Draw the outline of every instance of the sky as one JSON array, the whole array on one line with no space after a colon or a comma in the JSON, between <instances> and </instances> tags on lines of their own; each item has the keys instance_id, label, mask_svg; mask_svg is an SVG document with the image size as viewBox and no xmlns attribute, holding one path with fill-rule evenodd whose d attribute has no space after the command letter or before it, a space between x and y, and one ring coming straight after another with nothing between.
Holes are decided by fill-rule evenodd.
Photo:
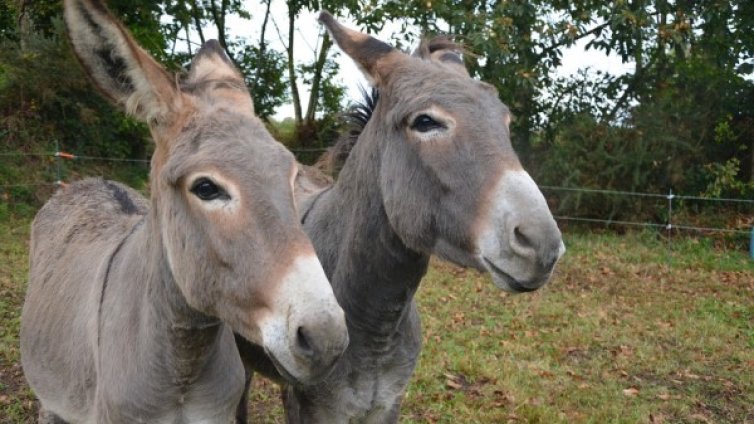
<instances>
[{"instance_id":1,"label":"sky","mask_svg":"<svg viewBox=\"0 0 754 424\"><path fill-rule=\"evenodd\" d=\"M589 39L583 39L564 51L561 66L555 71L557 76L569 76L587 67L595 71L601 71L617 75L632 72L634 67L632 63L623 64L618 56L607 56L602 52L594 50L584 50ZM317 21L317 13L304 12L297 19L296 37L294 41L294 56L301 60L310 62L314 60L324 30ZM228 33L233 37L243 37L254 43L258 42L264 11L257 1L245 0L245 5L252 15L251 21L234 16L227 16ZM340 68L339 77L342 84L347 87L347 99L360 99L359 86L367 86L366 80L351 60L345 54L338 54L336 58ZM287 39L287 10L283 1L273 1L272 18L268 28L266 38L271 48L285 50L284 44L280 40L275 25L279 28L281 35ZM387 25L380 33L372 35L388 43L400 27L396 25ZM293 106L289 103L279 108L273 118L280 120L293 115ZM307 86L300 86L302 106L307 104L309 95ZM358 30L351 19L340 18L340 22ZM212 27L204 30L208 39L217 35ZM337 47L333 47L332 51L338 51Z\"/></svg>"}]
</instances>

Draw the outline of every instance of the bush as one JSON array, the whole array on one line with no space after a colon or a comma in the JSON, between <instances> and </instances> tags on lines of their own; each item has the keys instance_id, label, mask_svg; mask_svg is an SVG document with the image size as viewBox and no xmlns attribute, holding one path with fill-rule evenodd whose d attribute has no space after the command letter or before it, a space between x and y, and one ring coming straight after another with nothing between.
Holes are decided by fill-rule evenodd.
<instances>
[{"instance_id":1,"label":"bush","mask_svg":"<svg viewBox=\"0 0 754 424\"><path fill-rule=\"evenodd\" d=\"M533 167L539 184L663 194L671 191L688 195L744 197L754 195L754 184L750 180L751 161L754 142L754 108L744 100L754 93L754 84L701 60L691 60L677 64L674 76L640 98L640 102L627 110L624 118L616 119L604 114L603 105L587 102L574 109L570 104L568 110L583 110L583 113L554 113L543 136L549 139L537 145L541 162ZM656 199L631 196L612 196L588 194L579 192L558 192L556 206L561 214L593 218L630 220L652 218L654 222L664 222L666 207L662 198ZM588 85L590 99L598 98L594 91L604 90L606 98L615 98L608 91L613 85L607 81ZM570 91L579 92L578 87L558 86L565 98ZM701 213L703 208L695 207Z\"/></svg>"}]
</instances>

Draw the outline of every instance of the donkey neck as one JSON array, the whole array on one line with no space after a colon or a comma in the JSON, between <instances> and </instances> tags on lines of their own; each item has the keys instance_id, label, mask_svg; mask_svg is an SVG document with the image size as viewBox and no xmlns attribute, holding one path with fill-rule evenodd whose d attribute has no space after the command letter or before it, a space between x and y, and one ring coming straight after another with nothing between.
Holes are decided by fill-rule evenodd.
<instances>
[{"instance_id":1,"label":"donkey neck","mask_svg":"<svg viewBox=\"0 0 754 424\"><path fill-rule=\"evenodd\" d=\"M127 315L138 323L131 336L138 340L136 355L146 360L159 363L169 381L155 377L155 383L170 381L180 386L189 386L198 376L208 361L216 354L222 328L221 322L192 309L186 302L171 272L161 242L161 232L153 209L125 241L113 257L111 269L115 271L109 274L104 286L102 309L114 311L113 315ZM136 304L127 310L117 304L126 296L136 298Z\"/></svg>"},{"instance_id":2,"label":"donkey neck","mask_svg":"<svg viewBox=\"0 0 754 424\"><path fill-rule=\"evenodd\" d=\"M429 257L408 248L390 225L379 189L379 165L375 159L378 155L361 152L366 160L359 160L360 164L347 163L334 187L312 201L310 215L304 225L311 238L326 272L331 281L335 294L348 317L349 331L353 336L354 329L371 340L379 340L394 336L403 320L421 280L427 269Z\"/></svg>"},{"instance_id":3,"label":"donkey neck","mask_svg":"<svg viewBox=\"0 0 754 424\"><path fill-rule=\"evenodd\" d=\"M148 301L155 314L156 314L173 328L183 330L217 327L221 322L217 319L206 315L192 308L186 301L170 269L170 265L162 243L161 229L153 215L146 225L149 239L148 247L150 260L147 261L150 275L149 282L149 290L151 299Z\"/></svg>"}]
</instances>

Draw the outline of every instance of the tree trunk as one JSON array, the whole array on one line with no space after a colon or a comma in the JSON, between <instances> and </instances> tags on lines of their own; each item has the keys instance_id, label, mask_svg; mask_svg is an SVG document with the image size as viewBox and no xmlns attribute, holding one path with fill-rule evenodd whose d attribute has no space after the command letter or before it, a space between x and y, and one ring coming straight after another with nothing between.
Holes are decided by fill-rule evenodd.
<instances>
[{"instance_id":1,"label":"tree trunk","mask_svg":"<svg viewBox=\"0 0 754 424\"><path fill-rule=\"evenodd\" d=\"M259 65L256 70L256 79L257 83L262 79L261 77L266 65L265 61L266 47L266 29L269 21L271 10L271 0L266 0L266 8L264 17L261 29L259 44L259 48L260 58Z\"/></svg>"},{"instance_id":2,"label":"tree trunk","mask_svg":"<svg viewBox=\"0 0 754 424\"><path fill-rule=\"evenodd\" d=\"M297 128L301 126L302 122L302 109L295 71L294 52L294 45L295 23L296 12L289 1L288 4L289 25L288 38L288 44L286 48L288 60L288 74L290 83L291 95L293 103L295 124Z\"/></svg>"},{"instance_id":3,"label":"tree trunk","mask_svg":"<svg viewBox=\"0 0 754 424\"><path fill-rule=\"evenodd\" d=\"M320 91L324 68L325 63L326 63L329 50L332 44L328 32L325 32L324 35L321 48L315 65L315 72L313 76L310 96L305 119L306 123L313 123L315 118L318 102L320 95Z\"/></svg>"},{"instance_id":4,"label":"tree trunk","mask_svg":"<svg viewBox=\"0 0 754 424\"><path fill-rule=\"evenodd\" d=\"M265 40L266 33L266 29L269 21L271 10L271 0L266 0L266 8L261 30L259 45L259 49L262 54L261 56L263 57L266 50L266 38Z\"/></svg>"},{"instance_id":5,"label":"tree trunk","mask_svg":"<svg viewBox=\"0 0 754 424\"><path fill-rule=\"evenodd\" d=\"M190 34L190 29L188 24L186 24L184 29L185 29L186 38L186 42L188 50L189 57L193 57L192 47L191 43Z\"/></svg>"},{"instance_id":6,"label":"tree trunk","mask_svg":"<svg viewBox=\"0 0 754 424\"><path fill-rule=\"evenodd\" d=\"M21 51L25 51L27 48L27 41L30 35L32 24L31 26L30 10L29 10L31 2L30 0L18 0L18 20L17 24L19 35Z\"/></svg>"},{"instance_id":7,"label":"tree trunk","mask_svg":"<svg viewBox=\"0 0 754 424\"><path fill-rule=\"evenodd\" d=\"M197 29L197 30L202 46L205 42L205 38L203 33L202 26L200 11L201 11L198 6L196 0L191 0L191 7L192 9L191 14L194 20L194 23ZM190 43L190 40L187 41Z\"/></svg>"},{"instance_id":8,"label":"tree trunk","mask_svg":"<svg viewBox=\"0 0 754 424\"><path fill-rule=\"evenodd\" d=\"M238 68L240 68L228 46L227 39L225 21L225 17L227 13L228 4L228 0L221 0L220 10L218 10L215 0L211 0L209 4L211 13L218 32L218 41L228 57L236 66Z\"/></svg>"}]
</instances>

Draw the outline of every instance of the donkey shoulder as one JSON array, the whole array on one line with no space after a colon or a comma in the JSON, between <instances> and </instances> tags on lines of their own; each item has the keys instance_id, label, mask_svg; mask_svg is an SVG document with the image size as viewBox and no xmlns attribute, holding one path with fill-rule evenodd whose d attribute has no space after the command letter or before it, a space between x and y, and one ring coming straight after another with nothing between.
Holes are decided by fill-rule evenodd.
<instances>
[{"instance_id":1,"label":"donkey shoulder","mask_svg":"<svg viewBox=\"0 0 754 424\"><path fill-rule=\"evenodd\" d=\"M328 175L316 166L308 166L298 163L298 173L294 182L294 195L296 203L299 205L301 212L307 210L309 204L318 194L332 186L334 182L332 177Z\"/></svg>"},{"instance_id":2,"label":"donkey shoulder","mask_svg":"<svg viewBox=\"0 0 754 424\"><path fill-rule=\"evenodd\" d=\"M60 235L65 239L61 242L67 243L105 238L123 231L134 222L134 218L146 215L148 211L148 201L136 191L122 184L100 178L88 178L74 183L58 191L38 212L33 224L33 232Z\"/></svg>"}]
</instances>

